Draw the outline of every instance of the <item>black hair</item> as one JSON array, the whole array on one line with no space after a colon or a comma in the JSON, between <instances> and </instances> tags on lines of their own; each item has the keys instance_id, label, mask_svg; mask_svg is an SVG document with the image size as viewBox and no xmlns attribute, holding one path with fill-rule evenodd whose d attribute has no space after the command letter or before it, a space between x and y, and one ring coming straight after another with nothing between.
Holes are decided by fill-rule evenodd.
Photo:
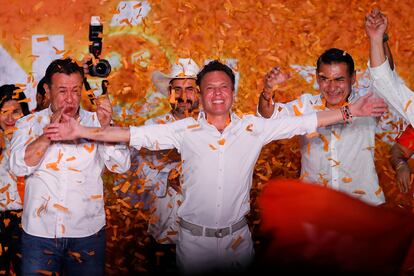
<instances>
[{"instance_id":1,"label":"black hair","mask_svg":"<svg viewBox=\"0 0 414 276\"><path fill-rule=\"evenodd\" d=\"M14 100L18 102L22 110L23 115L25 116L29 114L30 114L28 103L23 100L26 100L26 97L23 91L22 91L16 86L12 84L8 84L0 87L0 109L2 109L5 103L9 101Z\"/></svg>"},{"instance_id":2,"label":"black hair","mask_svg":"<svg viewBox=\"0 0 414 276\"><path fill-rule=\"evenodd\" d=\"M230 79L231 79L232 83L232 89L234 92L235 80L235 76L231 68L217 60L214 60L205 65L201 71L197 74L197 78L196 83L199 87L200 85L202 80L207 73L215 71L221 71L227 74Z\"/></svg>"},{"instance_id":3,"label":"black hair","mask_svg":"<svg viewBox=\"0 0 414 276\"><path fill-rule=\"evenodd\" d=\"M82 67L78 65L76 61L71 59L72 58L67 58L65 59L59 59L55 60L47 67L46 72L44 78L43 78L45 83L49 86L51 85L52 76L57 73L62 73L68 75L75 73L79 73L81 76L83 80L84 76L84 72Z\"/></svg>"},{"instance_id":4,"label":"black hair","mask_svg":"<svg viewBox=\"0 0 414 276\"><path fill-rule=\"evenodd\" d=\"M43 97L45 97L46 92L44 88L45 81L45 77L44 77L38 82L37 87L37 94L39 94Z\"/></svg>"},{"instance_id":5,"label":"black hair","mask_svg":"<svg viewBox=\"0 0 414 276\"><path fill-rule=\"evenodd\" d=\"M331 48L327 50L318 58L316 68L317 72L319 72L321 64L331 64L342 63L346 63L348 70L349 77L350 75L351 77L354 73L355 69L354 65L354 61L351 55L345 51L335 48Z\"/></svg>"}]
</instances>

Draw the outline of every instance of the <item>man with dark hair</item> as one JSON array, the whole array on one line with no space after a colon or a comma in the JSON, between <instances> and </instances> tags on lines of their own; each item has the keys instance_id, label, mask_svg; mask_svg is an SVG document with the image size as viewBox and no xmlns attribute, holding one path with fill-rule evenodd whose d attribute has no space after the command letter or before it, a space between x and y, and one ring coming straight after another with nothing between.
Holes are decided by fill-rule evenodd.
<instances>
[{"instance_id":1,"label":"man with dark hair","mask_svg":"<svg viewBox=\"0 0 414 276\"><path fill-rule=\"evenodd\" d=\"M22 271L24 275L31 275L43 271L64 275L104 275L105 235L105 215L101 174L105 165L111 171L120 173L125 171L130 167L129 149L124 145L111 145L83 140L54 143L43 133L44 127L51 123L65 122L69 118L79 121L82 125L106 128L110 124L112 111L109 99L97 102L97 113L83 110L80 106L80 102L83 83L83 69L70 59L54 60L46 70L44 87L50 99L50 107L22 118L17 123L12 142L10 163L12 172L18 176L26 176L26 197L22 220L23 231L22 240Z\"/></svg>"},{"instance_id":2,"label":"man with dark hair","mask_svg":"<svg viewBox=\"0 0 414 276\"><path fill-rule=\"evenodd\" d=\"M346 124L337 124L327 127L321 127L317 129L317 135L310 136L300 135L301 163L301 176L307 183L319 183L323 185L346 193L374 205L382 204L385 200L382 190L378 182L378 178L375 168L374 157L375 135L377 129L377 119L370 117L357 118ZM274 88L287 80L289 76L285 74L277 67L273 68L264 78L264 88L259 98L258 113L266 118L279 118L287 116L295 116L312 113L318 110L338 110L342 107L353 103L362 96L359 91L354 91L352 87L356 80L353 60L350 54L340 49L332 48L326 51L318 58L316 69L316 79L319 86L320 94L315 95L309 94L303 94L296 100L283 104L274 102Z\"/></svg>"},{"instance_id":3,"label":"man with dark hair","mask_svg":"<svg viewBox=\"0 0 414 276\"><path fill-rule=\"evenodd\" d=\"M36 99L36 107L34 111L37 112L49 107L50 101L47 94L46 95L46 91L44 87L45 82L45 78L43 78L38 82L37 86Z\"/></svg>"},{"instance_id":4,"label":"man with dark hair","mask_svg":"<svg viewBox=\"0 0 414 276\"><path fill-rule=\"evenodd\" d=\"M324 126L345 120L352 120L351 116L378 116L387 109L382 99L371 99L367 96L352 104L339 110L325 111L298 117L288 117L281 119L267 120L250 115L240 118L231 111L234 100L234 75L230 69L216 60L206 65L196 77L200 86L202 109L197 120L191 117L168 124L137 127L127 129L110 127L105 129L83 127L74 120L69 118L67 123L49 125L45 130L46 136L53 140L85 138L104 141L125 142L138 149L142 147L154 150L177 148L183 161L182 167L183 181L182 189L183 201L178 209L179 229L177 248L177 264L183 273L228 272L241 271L248 266L254 254L251 236L245 217L250 208L249 194L251 187L253 169L262 147L269 142L315 131L317 126ZM343 112L347 112L349 116L343 117Z\"/></svg>"}]
</instances>

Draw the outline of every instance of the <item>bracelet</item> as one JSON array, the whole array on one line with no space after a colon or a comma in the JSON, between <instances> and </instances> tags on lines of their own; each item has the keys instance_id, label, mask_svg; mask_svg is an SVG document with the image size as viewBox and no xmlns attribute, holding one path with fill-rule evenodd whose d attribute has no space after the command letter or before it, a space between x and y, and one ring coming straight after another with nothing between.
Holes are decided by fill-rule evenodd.
<instances>
[{"instance_id":1,"label":"bracelet","mask_svg":"<svg viewBox=\"0 0 414 276\"><path fill-rule=\"evenodd\" d=\"M383 38L383 43L387 42L389 39L389 37L387 33L384 33Z\"/></svg>"},{"instance_id":2,"label":"bracelet","mask_svg":"<svg viewBox=\"0 0 414 276\"><path fill-rule=\"evenodd\" d=\"M345 124L351 124L352 122L353 117L351 113L348 105L341 107L340 109L342 116L342 118Z\"/></svg>"},{"instance_id":3,"label":"bracelet","mask_svg":"<svg viewBox=\"0 0 414 276\"><path fill-rule=\"evenodd\" d=\"M396 166L395 167L395 171L397 171L402 168L407 166L408 165L404 160L400 160Z\"/></svg>"}]
</instances>

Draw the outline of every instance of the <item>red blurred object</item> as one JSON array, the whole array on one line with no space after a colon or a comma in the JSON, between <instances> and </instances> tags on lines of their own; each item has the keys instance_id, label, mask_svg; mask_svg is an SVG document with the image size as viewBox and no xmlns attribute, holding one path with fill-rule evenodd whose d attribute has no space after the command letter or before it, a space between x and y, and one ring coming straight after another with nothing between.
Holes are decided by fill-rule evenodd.
<instances>
[{"instance_id":1,"label":"red blurred object","mask_svg":"<svg viewBox=\"0 0 414 276\"><path fill-rule=\"evenodd\" d=\"M385 275L408 274L413 273L414 261L414 248L412 244L414 233L414 216L409 212L370 206L345 194L317 185L301 182L297 180L270 180L259 199L262 217L261 232L269 241L264 251L258 254L259 262L263 265L276 271L291 272L309 272L313 271L335 273L368 273L378 275Z\"/></svg>"}]
</instances>

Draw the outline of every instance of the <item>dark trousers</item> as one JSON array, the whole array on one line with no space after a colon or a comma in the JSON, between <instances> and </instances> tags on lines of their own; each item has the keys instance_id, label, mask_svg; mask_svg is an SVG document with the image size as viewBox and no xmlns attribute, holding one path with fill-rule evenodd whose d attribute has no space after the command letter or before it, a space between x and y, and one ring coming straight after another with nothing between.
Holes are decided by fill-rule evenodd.
<instances>
[{"instance_id":1,"label":"dark trousers","mask_svg":"<svg viewBox=\"0 0 414 276\"><path fill-rule=\"evenodd\" d=\"M3 275L10 275L11 265L13 266L13 270L16 275L21 275L21 236L22 232L21 223L21 218L22 210L18 210L16 211L6 211L0 212L0 241L2 252L0 256L0 269Z\"/></svg>"},{"instance_id":2,"label":"dark trousers","mask_svg":"<svg viewBox=\"0 0 414 276\"><path fill-rule=\"evenodd\" d=\"M47 271L53 275L78 276L84 275L93 276L104 275L105 255L105 229L103 228L98 232L91 236L79 238L44 238L30 235L23 231L22 238L22 253L23 257L22 266L22 271L23 275L39 275L39 271Z\"/></svg>"}]
</instances>

